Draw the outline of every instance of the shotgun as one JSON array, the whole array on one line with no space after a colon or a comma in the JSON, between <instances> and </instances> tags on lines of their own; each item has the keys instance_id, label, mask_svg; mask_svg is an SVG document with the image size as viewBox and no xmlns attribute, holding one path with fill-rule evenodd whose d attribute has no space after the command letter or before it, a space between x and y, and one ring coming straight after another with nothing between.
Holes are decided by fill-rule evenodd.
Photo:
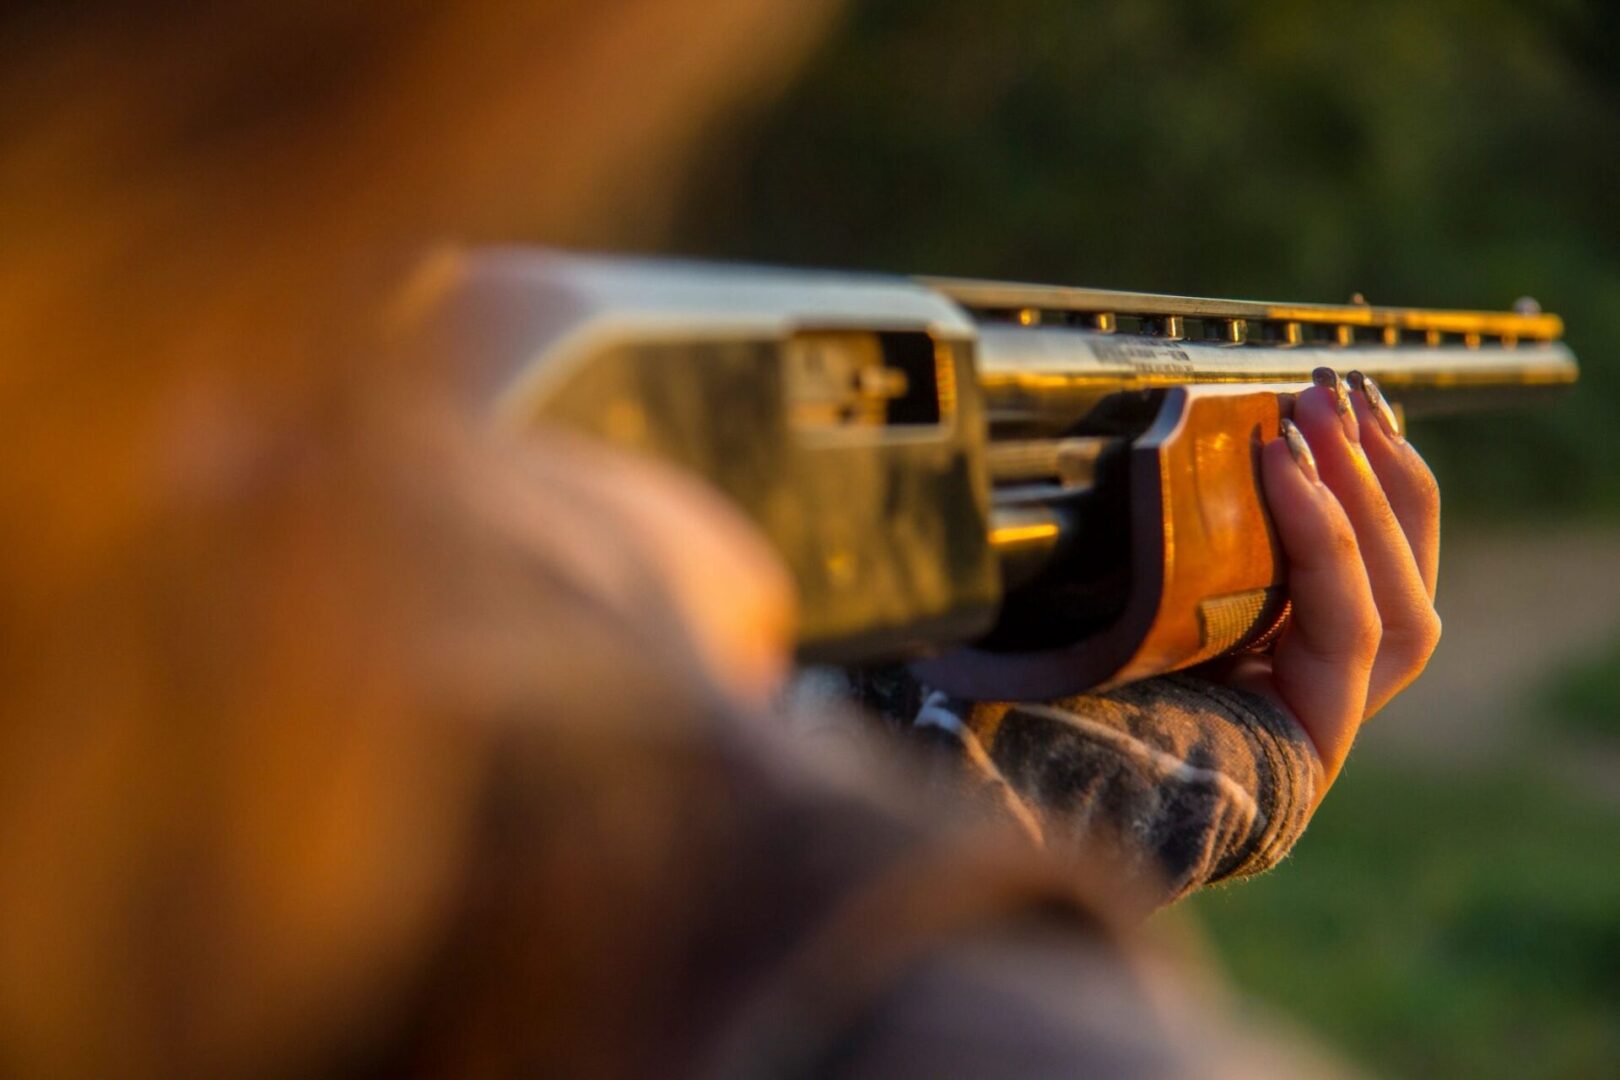
<instances>
[{"instance_id":1,"label":"shotgun","mask_svg":"<svg viewBox=\"0 0 1620 1080\"><path fill-rule=\"evenodd\" d=\"M763 531L797 578L801 609L799 652L804 661L859 665L908 660L924 682L967 697L1052 697L1130 681L1264 644L1287 618L1284 566L1261 492L1257 457L1318 365L1372 375L1405 417L1520 404L1573 384L1578 365L1561 340L1562 321L1525 301L1500 314L1349 305L1263 303L953 279L889 277L492 248L456 255L434 307L435 340L475 370L495 422L513 429L561 424L694 470L731 498Z\"/></svg>"}]
</instances>

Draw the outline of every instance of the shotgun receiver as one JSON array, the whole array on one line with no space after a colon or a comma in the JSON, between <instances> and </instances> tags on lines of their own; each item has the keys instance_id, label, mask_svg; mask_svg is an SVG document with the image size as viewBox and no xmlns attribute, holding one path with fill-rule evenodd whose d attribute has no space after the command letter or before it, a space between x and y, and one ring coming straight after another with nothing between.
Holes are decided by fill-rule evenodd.
<instances>
[{"instance_id":1,"label":"shotgun receiver","mask_svg":"<svg viewBox=\"0 0 1620 1080\"><path fill-rule=\"evenodd\" d=\"M1283 567L1259 487L1258 454L1319 365L1371 374L1409 416L1518 403L1573 383L1578 372L1558 319L1523 302L1515 313L1480 313L1347 305L1270 304L961 280L896 278L498 249L458 257L435 322L457 356L473 366L501 425L566 425L695 470L728 495L763 531L789 565L800 587L802 657L847 665L909 658L927 683L970 697L1051 697L1173 670L1263 642L1287 614Z\"/></svg>"}]
</instances>

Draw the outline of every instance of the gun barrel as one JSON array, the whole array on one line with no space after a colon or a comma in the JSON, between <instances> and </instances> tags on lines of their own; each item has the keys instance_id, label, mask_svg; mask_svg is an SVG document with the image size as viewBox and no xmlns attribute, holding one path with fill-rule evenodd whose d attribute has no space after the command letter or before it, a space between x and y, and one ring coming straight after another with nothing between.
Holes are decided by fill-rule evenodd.
<instances>
[{"instance_id":1,"label":"gun barrel","mask_svg":"<svg viewBox=\"0 0 1620 1080\"><path fill-rule=\"evenodd\" d=\"M1376 306L1359 301L1343 305L1231 300L1058 286L1021 284L924 276L918 280L970 310L1068 314L1088 317L1205 320L1246 323L1242 335L1266 337L1269 331L1295 322L1306 326L1347 327L1377 333L1381 339L1385 331L1509 337L1521 339L1557 340L1564 332L1561 318L1535 309L1498 312Z\"/></svg>"},{"instance_id":2,"label":"gun barrel","mask_svg":"<svg viewBox=\"0 0 1620 1080\"><path fill-rule=\"evenodd\" d=\"M926 284L969 310L979 326L979 375L991 423L1005 431L1035 435L1070 431L1110 394L1198 383L1306 384L1316 366L1361 371L1378 379L1413 417L1514 404L1574 384L1578 373L1574 357L1559 339L1564 328L1558 316L1538 313L1451 311L1347 305L1278 304L924 278Z\"/></svg>"}]
</instances>

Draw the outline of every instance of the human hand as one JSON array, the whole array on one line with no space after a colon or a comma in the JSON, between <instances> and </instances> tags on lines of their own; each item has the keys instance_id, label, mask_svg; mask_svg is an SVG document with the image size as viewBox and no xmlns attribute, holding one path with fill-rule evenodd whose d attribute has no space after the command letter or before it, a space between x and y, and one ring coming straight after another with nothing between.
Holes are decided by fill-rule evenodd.
<instances>
[{"instance_id":1,"label":"human hand","mask_svg":"<svg viewBox=\"0 0 1620 1080\"><path fill-rule=\"evenodd\" d=\"M1347 381L1328 368L1314 372L1315 385L1297 397L1293 422L1284 421L1285 435L1264 447L1262 462L1264 489L1287 561L1292 617L1270 656L1245 657L1230 668L1225 681L1268 698L1291 714L1311 738L1325 774L1318 800L1339 772L1361 724L1419 676L1437 644L1442 628L1434 607L1439 541L1439 495L1434 477L1415 449L1402 437L1395 417L1374 382L1353 371Z\"/></svg>"}]
</instances>

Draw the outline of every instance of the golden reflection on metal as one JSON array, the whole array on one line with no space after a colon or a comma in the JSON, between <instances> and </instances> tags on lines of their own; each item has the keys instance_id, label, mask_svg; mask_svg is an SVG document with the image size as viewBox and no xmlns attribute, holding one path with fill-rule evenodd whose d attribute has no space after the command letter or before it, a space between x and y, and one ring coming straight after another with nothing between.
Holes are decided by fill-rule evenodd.
<instances>
[{"instance_id":1,"label":"golden reflection on metal","mask_svg":"<svg viewBox=\"0 0 1620 1080\"><path fill-rule=\"evenodd\" d=\"M1341 324L1335 327L1335 341L1338 346L1349 346L1354 344L1354 327L1345 324Z\"/></svg>"},{"instance_id":2,"label":"golden reflection on metal","mask_svg":"<svg viewBox=\"0 0 1620 1080\"><path fill-rule=\"evenodd\" d=\"M905 395L904 372L895 372L901 379L897 385L885 364L880 338L868 331L815 330L796 334L785 343L783 354L783 378L787 399L790 425L798 429L832 429L852 427L883 428L890 400Z\"/></svg>"},{"instance_id":3,"label":"golden reflection on metal","mask_svg":"<svg viewBox=\"0 0 1620 1080\"><path fill-rule=\"evenodd\" d=\"M1184 322L1181 316L1170 315L1164 318L1162 336L1168 340L1179 340L1184 338Z\"/></svg>"},{"instance_id":4,"label":"golden reflection on metal","mask_svg":"<svg viewBox=\"0 0 1620 1080\"><path fill-rule=\"evenodd\" d=\"M1397 326L1390 325L1382 328L1382 339L1384 346L1393 347L1400 345L1400 330Z\"/></svg>"},{"instance_id":5,"label":"golden reflection on metal","mask_svg":"<svg viewBox=\"0 0 1620 1080\"><path fill-rule=\"evenodd\" d=\"M1239 371L1192 368L1185 371L1117 371L1046 373L1026 371L980 371L979 385L992 402L1021 399L1038 400L1059 395L1089 395L1126 390L1164 389L1191 383L1227 385L1308 382L1309 371L1288 372L1271 369ZM1515 367L1504 370L1403 369L1397 366L1369 369L1383 386L1407 389L1419 387L1546 387L1573 384L1577 375L1572 365L1555 363L1542 366Z\"/></svg>"},{"instance_id":6,"label":"golden reflection on metal","mask_svg":"<svg viewBox=\"0 0 1620 1080\"><path fill-rule=\"evenodd\" d=\"M991 530L990 537L992 545L997 548L1003 548L1038 542L1044 543L1057 540L1060 531L1059 526L1054 522L1036 523L998 526Z\"/></svg>"},{"instance_id":7,"label":"golden reflection on metal","mask_svg":"<svg viewBox=\"0 0 1620 1080\"><path fill-rule=\"evenodd\" d=\"M934 348L934 363L941 422L952 422L956 416L958 405L958 390L956 378L956 359L951 346L945 342L936 340Z\"/></svg>"},{"instance_id":8,"label":"golden reflection on metal","mask_svg":"<svg viewBox=\"0 0 1620 1080\"><path fill-rule=\"evenodd\" d=\"M1019 309L1016 316L1016 320L1020 325L1027 326L1039 325L1041 318L1041 313L1038 309L1032 308Z\"/></svg>"},{"instance_id":9,"label":"golden reflection on metal","mask_svg":"<svg viewBox=\"0 0 1620 1080\"><path fill-rule=\"evenodd\" d=\"M1241 318L1254 321L1358 326L1463 335L1472 332L1493 338L1511 334L1521 340L1553 341L1563 336L1562 319L1527 308L1522 312L1491 312L1381 307L1355 303L1343 305L1281 304L1049 286L1038 286L954 279L922 278L924 282L967 307L980 310L1023 310L1125 314L1152 320L1168 316L1207 318Z\"/></svg>"},{"instance_id":10,"label":"golden reflection on metal","mask_svg":"<svg viewBox=\"0 0 1620 1080\"><path fill-rule=\"evenodd\" d=\"M1113 313L1099 312L1092 316L1092 328L1103 333L1114 333L1117 326L1116 318Z\"/></svg>"},{"instance_id":11,"label":"golden reflection on metal","mask_svg":"<svg viewBox=\"0 0 1620 1080\"><path fill-rule=\"evenodd\" d=\"M1302 325L1297 321L1284 322L1280 329L1280 343L1286 346L1296 346L1302 343L1303 337Z\"/></svg>"}]
</instances>

